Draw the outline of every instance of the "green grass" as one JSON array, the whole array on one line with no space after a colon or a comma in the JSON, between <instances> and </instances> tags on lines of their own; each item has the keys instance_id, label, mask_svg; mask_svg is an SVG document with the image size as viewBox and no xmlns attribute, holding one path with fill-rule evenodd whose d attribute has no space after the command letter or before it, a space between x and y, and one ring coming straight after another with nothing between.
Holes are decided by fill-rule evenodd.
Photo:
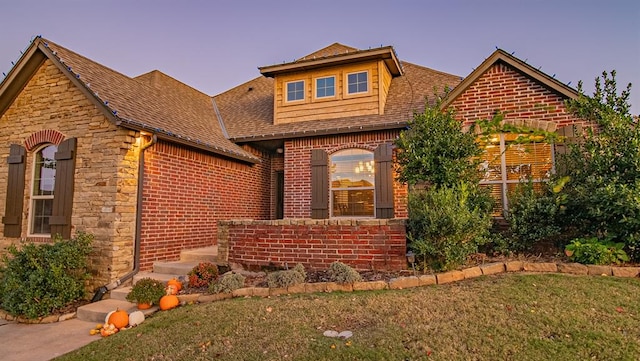
<instances>
[{"instance_id":1,"label":"green grass","mask_svg":"<svg viewBox=\"0 0 640 361\"><path fill-rule=\"evenodd\" d=\"M464 281L454 284L394 291L291 295L266 299L249 298L187 306L170 311L157 313L140 326L97 341L62 357L57 360L100 360L107 359L130 360L640 360L640 280L605 277L576 277L565 275L536 275L509 274ZM327 329L352 331L354 336L348 341L324 337L322 333Z\"/></svg>"}]
</instances>

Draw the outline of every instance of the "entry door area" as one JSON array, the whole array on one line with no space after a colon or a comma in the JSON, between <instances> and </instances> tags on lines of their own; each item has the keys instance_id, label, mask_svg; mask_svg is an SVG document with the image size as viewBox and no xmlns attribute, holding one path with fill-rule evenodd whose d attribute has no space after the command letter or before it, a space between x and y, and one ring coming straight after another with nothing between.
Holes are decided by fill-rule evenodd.
<instances>
[{"instance_id":1,"label":"entry door area","mask_svg":"<svg viewBox=\"0 0 640 361\"><path fill-rule=\"evenodd\" d=\"M275 213L276 219L284 219L284 171L276 171L276 192L275 196L276 198L276 208Z\"/></svg>"}]
</instances>

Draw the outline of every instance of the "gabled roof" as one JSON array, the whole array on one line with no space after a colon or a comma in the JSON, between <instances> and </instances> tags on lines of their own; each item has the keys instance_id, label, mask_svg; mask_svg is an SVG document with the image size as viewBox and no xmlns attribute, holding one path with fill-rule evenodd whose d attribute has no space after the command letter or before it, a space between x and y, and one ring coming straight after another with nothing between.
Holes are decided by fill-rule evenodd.
<instances>
[{"instance_id":1,"label":"gabled roof","mask_svg":"<svg viewBox=\"0 0 640 361\"><path fill-rule=\"evenodd\" d=\"M460 82L460 77L402 61L404 75L392 78L383 114L340 118L325 120L315 120L274 125L274 79L259 77L229 90L214 97L221 117L229 134L230 139L238 142L268 140L303 137L316 135L349 133L383 129L396 129L405 127L415 112L424 112L426 96L434 100L434 91L442 92L447 87L452 88Z\"/></svg>"},{"instance_id":2,"label":"gabled roof","mask_svg":"<svg viewBox=\"0 0 640 361\"><path fill-rule=\"evenodd\" d=\"M574 99L578 97L578 92L574 89L526 63L501 49L497 49L456 87L450 92L441 104L441 108L447 108L452 102L475 82L488 70L496 63L503 63L513 68L528 77L540 83L550 89L567 98Z\"/></svg>"},{"instance_id":3,"label":"gabled roof","mask_svg":"<svg viewBox=\"0 0 640 361\"><path fill-rule=\"evenodd\" d=\"M0 85L0 115L6 110L34 73L45 60L49 59L115 123L126 128L154 133L161 139L186 145L224 156L255 163L259 159L226 138L215 114L213 102L210 97L160 72L156 71L133 78L128 77L43 38L36 38L20 60Z\"/></svg>"},{"instance_id":4,"label":"gabled roof","mask_svg":"<svg viewBox=\"0 0 640 361\"><path fill-rule=\"evenodd\" d=\"M261 74L268 77L273 77L279 74L306 70L310 70L325 67L352 63L356 61L383 60L393 77L402 75L402 68L393 47L389 46L365 50L360 50L337 43L335 43L292 62L259 67Z\"/></svg>"}]
</instances>

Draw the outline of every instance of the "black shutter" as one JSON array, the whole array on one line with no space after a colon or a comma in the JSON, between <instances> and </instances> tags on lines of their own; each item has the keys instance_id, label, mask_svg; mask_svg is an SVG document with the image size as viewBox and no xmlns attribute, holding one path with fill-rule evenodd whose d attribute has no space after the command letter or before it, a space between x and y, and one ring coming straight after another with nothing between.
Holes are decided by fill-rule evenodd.
<instances>
[{"instance_id":1,"label":"black shutter","mask_svg":"<svg viewBox=\"0 0 640 361\"><path fill-rule=\"evenodd\" d=\"M2 220L4 227L4 236L7 237L19 238L21 235L21 228L22 214L24 202L25 172L25 166L26 148L16 144L10 144L10 154L7 159L8 165L8 174L6 196L5 214Z\"/></svg>"},{"instance_id":2,"label":"black shutter","mask_svg":"<svg viewBox=\"0 0 640 361\"><path fill-rule=\"evenodd\" d=\"M386 219L390 218L394 218L394 202L393 183L394 179L393 158L393 148L391 144L382 144L376 148L374 152L375 168L376 218Z\"/></svg>"},{"instance_id":3,"label":"black shutter","mask_svg":"<svg viewBox=\"0 0 640 361\"><path fill-rule=\"evenodd\" d=\"M54 190L53 211L49 221L52 237L58 234L64 239L69 239L71 235L71 216L73 205L75 158L76 148L77 142L76 138L71 138L62 142L59 146L55 155L56 165L56 176Z\"/></svg>"},{"instance_id":4,"label":"black shutter","mask_svg":"<svg viewBox=\"0 0 640 361\"><path fill-rule=\"evenodd\" d=\"M312 219L324 219L329 218L328 199L328 155L324 150L317 149L312 150L311 165L311 188L312 194L311 203Z\"/></svg>"}]
</instances>

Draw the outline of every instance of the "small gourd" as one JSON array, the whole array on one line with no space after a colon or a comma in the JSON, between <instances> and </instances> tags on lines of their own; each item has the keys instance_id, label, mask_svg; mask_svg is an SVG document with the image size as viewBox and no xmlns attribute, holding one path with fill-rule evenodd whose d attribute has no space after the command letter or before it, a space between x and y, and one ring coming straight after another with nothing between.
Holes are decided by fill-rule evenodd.
<instances>
[{"instance_id":1,"label":"small gourd","mask_svg":"<svg viewBox=\"0 0 640 361\"><path fill-rule=\"evenodd\" d=\"M123 310L117 309L117 310L110 314L108 318L108 324L113 324L116 328L120 329L126 327L129 323L129 317L127 312Z\"/></svg>"},{"instance_id":2,"label":"small gourd","mask_svg":"<svg viewBox=\"0 0 640 361\"><path fill-rule=\"evenodd\" d=\"M176 289L176 293L180 291L182 288L182 283L178 280L175 277L167 282L167 286L174 286Z\"/></svg>"},{"instance_id":3,"label":"small gourd","mask_svg":"<svg viewBox=\"0 0 640 361\"><path fill-rule=\"evenodd\" d=\"M176 307L181 303L176 295L164 295L160 300L159 304L159 308L162 310L168 310Z\"/></svg>"}]
</instances>

